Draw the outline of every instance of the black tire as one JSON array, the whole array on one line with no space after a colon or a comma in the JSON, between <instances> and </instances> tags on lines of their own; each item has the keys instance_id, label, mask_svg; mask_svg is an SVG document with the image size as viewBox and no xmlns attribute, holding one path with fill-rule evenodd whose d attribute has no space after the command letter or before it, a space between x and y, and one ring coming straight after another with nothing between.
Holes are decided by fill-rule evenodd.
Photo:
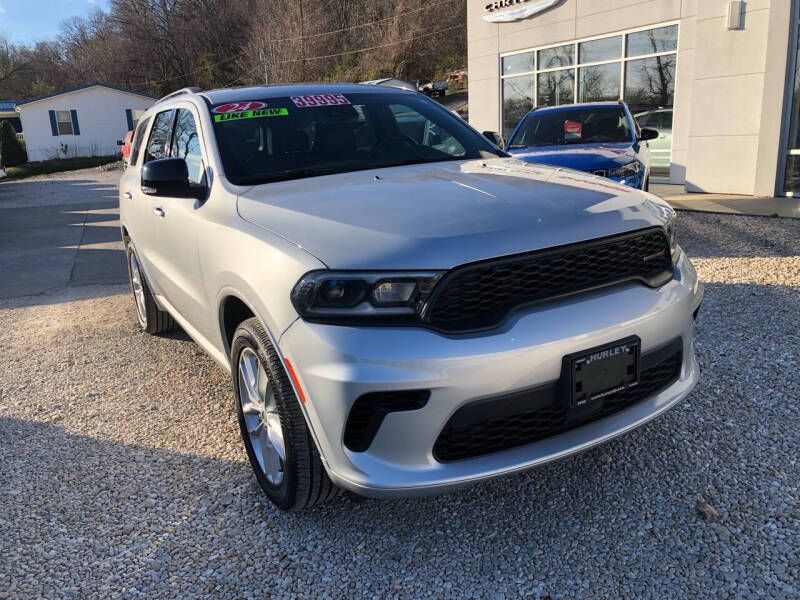
<instances>
[{"instance_id":1,"label":"black tire","mask_svg":"<svg viewBox=\"0 0 800 600\"><path fill-rule=\"evenodd\" d=\"M239 325L234 334L231 350L231 360L234 395L240 431L251 466L261 487L272 502L279 508L286 511L301 510L329 500L339 495L341 489L334 485L328 477L313 440L309 432L296 395L283 366L263 327L256 318L250 318ZM273 390L283 436L285 456L282 480L276 485L270 483L259 464L254 451L239 398L239 385L238 368L240 355L247 348L253 350L266 372Z\"/></svg>"},{"instance_id":2,"label":"black tire","mask_svg":"<svg viewBox=\"0 0 800 600\"><path fill-rule=\"evenodd\" d=\"M130 286L138 321L143 331L153 335L169 332L176 328L177 324L169 313L159 309L153 297L141 264L131 245L126 243L126 260L128 269ZM132 257L134 258L138 267L144 300L144 311L139 308L134 287L134 278L132 262Z\"/></svg>"}]
</instances>

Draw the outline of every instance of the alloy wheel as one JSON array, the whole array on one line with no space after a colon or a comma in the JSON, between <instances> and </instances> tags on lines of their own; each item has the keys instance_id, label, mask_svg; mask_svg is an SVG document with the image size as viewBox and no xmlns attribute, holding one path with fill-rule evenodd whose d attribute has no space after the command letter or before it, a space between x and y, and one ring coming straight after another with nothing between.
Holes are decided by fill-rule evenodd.
<instances>
[{"instance_id":1,"label":"alloy wheel","mask_svg":"<svg viewBox=\"0 0 800 600\"><path fill-rule=\"evenodd\" d=\"M284 477L286 455L283 435L273 386L266 371L254 351L249 348L244 348L239 356L238 365L238 396L253 452L266 479L273 486L280 485Z\"/></svg>"}]
</instances>

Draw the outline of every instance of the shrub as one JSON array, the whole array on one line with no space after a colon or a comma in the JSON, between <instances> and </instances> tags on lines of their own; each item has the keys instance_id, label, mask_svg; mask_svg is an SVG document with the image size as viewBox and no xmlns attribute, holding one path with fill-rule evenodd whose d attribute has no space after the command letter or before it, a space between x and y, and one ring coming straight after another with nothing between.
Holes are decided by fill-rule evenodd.
<instances>
[{"instance_id":1,"label":"shrub","mask_svg":"<svg viewBox=\"0 0 800 600\"><path fill-rule=\"evenodd\" d=\"M24 148L18 139L15 131L13 127L8 121L4 120L0 125L0 164L7 167L16 166L27 162L27 155Z\"/></svg>"}]
</instances>

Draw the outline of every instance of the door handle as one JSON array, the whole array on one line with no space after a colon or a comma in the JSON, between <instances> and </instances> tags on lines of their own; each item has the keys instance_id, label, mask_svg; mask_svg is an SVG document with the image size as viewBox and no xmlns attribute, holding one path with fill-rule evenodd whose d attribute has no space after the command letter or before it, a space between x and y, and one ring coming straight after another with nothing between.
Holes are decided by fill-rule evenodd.
<instances>
[{"instance_id":1,"label":"door handle","mask_svg":"<svg viewBox=\"0 0 800 600\"><path fill-rule=\"evenodd\" d=\"M132 195L130 192L126 191L125 193L124 191L124 195L126 199L130 200L132 199Z\"/></svg>"},{"instance_id":2,"label":"door handle","mask_svg":"<svg viewBox=\"0 0 800 600\"><path fill-rule=\"evenodd\" d=\"M159 207L154 207L153 210L153 214L160 217L165 217L165 213L163 209Z\"/></svg>"}]
</instances>

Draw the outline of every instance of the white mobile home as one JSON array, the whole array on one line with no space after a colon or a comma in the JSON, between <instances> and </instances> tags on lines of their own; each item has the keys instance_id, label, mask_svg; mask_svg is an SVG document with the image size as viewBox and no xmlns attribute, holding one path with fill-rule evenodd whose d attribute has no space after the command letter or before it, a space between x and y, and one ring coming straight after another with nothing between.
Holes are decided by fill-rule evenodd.
<instances>
[{"instance_id":1,"label":"white mobile home","mask_svg":"<svg viewBox=\"0 0 800 600\"><path fill-rule=\"evenodd\" d=\"M111 155L119 152L117 141L123 139L126 132L132 129L143 112L153 104L155 97L100 83L86 85L23 101L17 104L16 111L20 114L29 160L34 161L80 156L98 156Z\"/></svg>"}]
</instances>

